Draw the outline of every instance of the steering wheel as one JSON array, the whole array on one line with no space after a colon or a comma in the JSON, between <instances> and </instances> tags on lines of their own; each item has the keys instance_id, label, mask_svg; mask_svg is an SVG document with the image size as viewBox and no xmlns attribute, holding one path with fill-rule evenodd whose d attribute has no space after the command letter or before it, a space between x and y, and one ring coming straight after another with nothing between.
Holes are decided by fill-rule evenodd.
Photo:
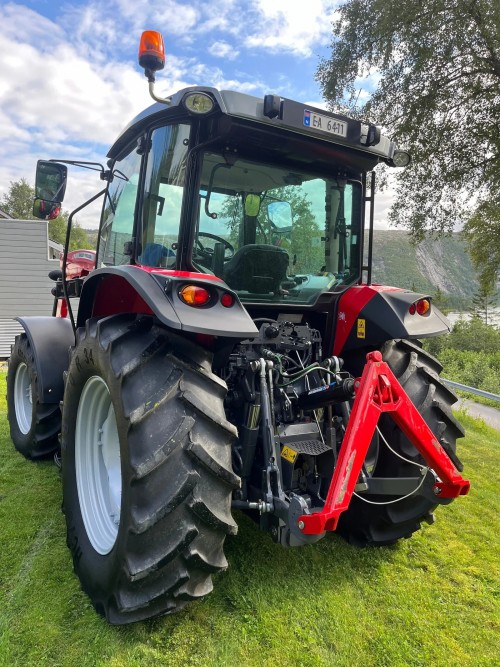
<instances>
[{"instance_id":1,"label":"steering wheel","mask_svg":"<svg viewBox=\"0 0 500 667\"><path fill-rule=\"evenodd\" d=\"M200 242L200 237L208 238L224 245L224 261L231 259L234 255L235 251L234 247L227 241L221 237L210 233L204 232L199 232L198 237L196 242L197 250L200 255L206 259L211 261L213 256L213 248L206 247Z\"/></svg>"}]
</instances>

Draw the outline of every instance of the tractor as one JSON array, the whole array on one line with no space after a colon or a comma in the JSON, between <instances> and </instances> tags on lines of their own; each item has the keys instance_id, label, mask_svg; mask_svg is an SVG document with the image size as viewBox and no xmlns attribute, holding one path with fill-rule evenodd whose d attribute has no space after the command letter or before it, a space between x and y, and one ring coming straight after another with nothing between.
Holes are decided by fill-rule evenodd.
<instances>
[{"instance_id":1,"label":"tractor","mask_svg":"<svg viewBox=\"0 0 500 667\"><path fill-rule=\"evenodd\" d=\"M8 416L12 441L21 454L33 461L54 454L60 460L67 539L76 574L96 610L112 624L126 624L179 610L212 591L212 575L228 567L223 549L226 536L238 533L232 510L247 514L282 547L312 545L333 530L354 545L388 546L434 521L434 509L469 491L455 448L464 431L450 410L457 397L440 380L441 364L423 349L421 339L448 333L450 326L429 295L372 283L374 172L377 163L403 168L411 159L375 125L271 94L262 98L206 87L189 87L163 99L154 92L155 73L165 65L161 33L144 32L138 55L155 102L125 128L108 152L106 165L62 160L41 160L37 163L35 214L43 220L57 214L64 197L68 164L99 170L104 188L71 213L61 271L52 272L54 298L59 304L51 317L18 317L24 331L14 343L8 369ZM67 273L69 238L73 215L102 196L102 206L95 267L85 274Z\"/></svg>"}]
</instances>

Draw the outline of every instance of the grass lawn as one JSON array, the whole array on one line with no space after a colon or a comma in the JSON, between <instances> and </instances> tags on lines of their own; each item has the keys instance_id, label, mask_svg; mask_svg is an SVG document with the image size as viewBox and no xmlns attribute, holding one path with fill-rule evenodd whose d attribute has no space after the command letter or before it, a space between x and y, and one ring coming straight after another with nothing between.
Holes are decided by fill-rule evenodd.
<instances>
[{"instance_id":1,"label":"grass lawn","mask_svg":"<svg viewBox=\"0 0 500 667\"><path fill-rule=\"evenodd\" d=\"M4 373L0 375L0 667L181 667L188 666L225 667L407 666L438 667L498 665L500 653L500 610L498 591L500 574L498 470L500 466L500 433L461 415L468 433L459 450L473 487L469 496L437 510L438 522L394 547L358 550L332 535L316 545L288 551L276 545L244 516L238 514L239 534L225 543L230 570L215 577L215 593L176 615L127 627L111 627L96 615L73 574L60 507L61 488L58 470L51 462L32 464L15 452L7 431Z\"/></svg>"}]
</instances>

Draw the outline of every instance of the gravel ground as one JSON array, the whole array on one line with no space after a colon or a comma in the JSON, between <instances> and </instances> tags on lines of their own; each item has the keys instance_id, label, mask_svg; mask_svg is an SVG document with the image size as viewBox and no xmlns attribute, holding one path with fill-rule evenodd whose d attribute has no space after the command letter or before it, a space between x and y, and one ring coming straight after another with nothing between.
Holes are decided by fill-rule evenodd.
<instances>
[{"instance_id":1,"label":"gravel ground","mask_svg":"<svg viewBox=\"0 0 500 667\"><path fill-rule=\"evenodd\" d=\"M483 419L486 424L496 429L500 430L500 410L492 407L476 403L467 399L459 399L459 401L455 406L461 409L464 409L471 417Z\"/></svg>"}]
</instances>

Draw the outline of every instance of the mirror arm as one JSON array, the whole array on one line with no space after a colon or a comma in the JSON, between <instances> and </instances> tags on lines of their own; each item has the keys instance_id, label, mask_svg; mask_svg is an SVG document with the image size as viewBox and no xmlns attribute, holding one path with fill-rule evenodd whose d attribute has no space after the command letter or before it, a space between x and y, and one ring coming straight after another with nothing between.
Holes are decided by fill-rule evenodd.
<instances>
[{"instance_id":1,"label":"mirror arm","mask_svg":"<svg viewBox=\"0 0 500 667\"><path fill-rule=\"evenodd\" d=\"M85 168L101 172L102 175L106 173L104 166L100 163L95 162L79 161L68 160L56 159L49 159L48 162L52 162L64 164L68 164L74 166Z\"/></svg>"},{"instance_id":2,"label":"mirror arm","mask_svg":"<svg viewBox=\"0 0 500 667\"><path fill-rule=\"evenodd\" d=\"M149 93L152 98L156 101L166 105L169 106L171 105L172 99L171 97L163 98L158 97L155 93L154 90L154 84L155 82L154 75L152 79L148 77ZM146 72L146 76L148 76L147 74Z\"/></svg>"}]
</instances>

